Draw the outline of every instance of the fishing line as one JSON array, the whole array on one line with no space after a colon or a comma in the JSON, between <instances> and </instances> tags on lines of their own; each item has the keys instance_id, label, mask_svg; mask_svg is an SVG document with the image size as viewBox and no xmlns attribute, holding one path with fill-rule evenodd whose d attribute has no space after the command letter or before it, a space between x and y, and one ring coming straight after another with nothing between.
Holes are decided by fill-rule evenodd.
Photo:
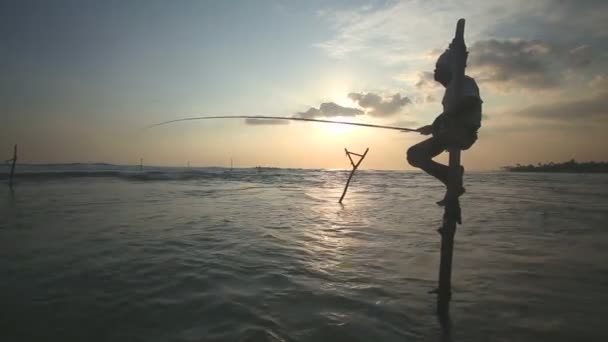
<instances>
[{"instance_id":1,"label":"fishing line","mask_svg":"<svg viewBox=\"0 0 608 342\"><path fill-rule=\"evenodd\" d=\"M244 119L267 120L284 120L299 121L314 122L338 124L358 126L374 128L398 130L404 132L418 132L418 129L414 129L395 126L378 125L372 124L348 122L328 120L305 118L271 116L252 116L237 115L233 116L218 116L198 117L194 117L171 120L155 124L147 127L150 128L165 125L178 122L199 120L218 119Z\"/></svg>"}]
</instances>

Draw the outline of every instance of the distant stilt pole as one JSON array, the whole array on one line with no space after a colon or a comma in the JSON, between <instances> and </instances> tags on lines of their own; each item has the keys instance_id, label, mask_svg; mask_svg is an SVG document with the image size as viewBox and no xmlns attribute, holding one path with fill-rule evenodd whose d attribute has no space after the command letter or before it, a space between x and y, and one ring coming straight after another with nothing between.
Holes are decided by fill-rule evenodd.
<instances>
[{"instance_id":1,"label":"distant stilt pole","mask_svg":"<svg viewBox=\"0 0 608 342\"><path fill-rule=\"evenodd\" d=\"M140 172L144 171L143 170L143 158L140 158Z\"/></svg>"},{"instance_id":2,"label":"distant stilt pole","mask_svg":"<svg viewBox=\"0 0 608 342\"><path fill-rule=\"evenodd\" d=\"M451 281L454 237L457 225L461 223L461 209L458 197L453 195L458 193L462 183L462 178L460 160L461 150L457 147L449 147L449 156L448 200L446 204L443 219L443 224L440 230L441 236L441 250L438 293L437 312L440 318L447 319L449 316L449 305L451 298ZM449 48L452 54L452 80L450 86L454 91L448 99L448 108L455 105L460 98L462 93L462 85L467 56L466 46L464 42L464 33L465 19L460 19L457 24L456 33L454 38Z\"/></svg>"},{"instance_id":3,"label":"distant stilt pole","mask_svg":"<svg viewBox=\"0 0 608 342\"><path fill-rule=\"evenodd\" d=\"M353 152L349 152L345 147L346 156L347 155L353 167L346 184L342 195L339 200L339 203L342 203L343 199L344 198L351 180L355 172L365 157L369 149L370 148L366 148L365 152L361 155ZM355 155L360 157L359 161L355 164L351 156L351 155Z\"/></svg>"},{"instance_id":4,"label":"distant stilt pole","mask_svg":"<svg viewBox=\"0 0 608 342\"><path fill-rule=\"evenodd\" d=\"M15 144L14 147L14 153L13 158L8 160L8 161L12 161L12 163L9 178L9 187L11 187L12 189L13 183L14 173L17 160L17 144Z\"/></svg>"}]
</instances>

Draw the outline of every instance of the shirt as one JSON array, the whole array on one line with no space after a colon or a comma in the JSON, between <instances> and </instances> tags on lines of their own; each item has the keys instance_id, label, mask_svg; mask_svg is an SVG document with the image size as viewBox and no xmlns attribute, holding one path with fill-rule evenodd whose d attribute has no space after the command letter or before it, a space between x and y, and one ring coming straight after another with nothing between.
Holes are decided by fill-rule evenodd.
<instances>
[{"instance_id":1,"label":"shirt","mask_svg":"<svg viewBox=\"0 0 608 342\"><path fill-rule=\"evenodd\" d=\"M458 121L462 122L463 124L477 127L481 127L481 104L480 105L467 111L468 112L459 113L458 117ZM463 79L462 86L462 97L474 97L479 99L480 104L483 102L480 96L479 89L474 79L470 77L465 75ZM447 86L442 102L444 112L447 111L446 105L448 100L451 96L451 93L454 91L452 87L452 82Z\"/></svg>"}]
</instances>

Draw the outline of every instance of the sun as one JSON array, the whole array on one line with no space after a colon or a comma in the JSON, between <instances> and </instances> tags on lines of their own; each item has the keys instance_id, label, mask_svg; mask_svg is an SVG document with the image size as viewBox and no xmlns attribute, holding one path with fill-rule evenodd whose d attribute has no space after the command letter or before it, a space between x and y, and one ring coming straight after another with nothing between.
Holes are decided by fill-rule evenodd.
<instances>
[{"instance_id":1,"label":"sun","mask_svg":"<svg viewBox=\"0 0 608 342\"><path fill-rule=\"evenodd\" d=\"M350 125L338 124L326 124L325 127L325 131L326 133L334 136L339 135L344 135L352 132L355 127ZM357 107L356 103L347 96L345 91L336 91L331 101L340 106L347 108L355 108ZM335 116L327 119L334 121L342 121L346 122L353 121L354 117L350 116L346 117L342 116Z\"/></svg>"},{"instance_id":2,"label":"sun","mask_svg":"<svg viewBox=\"0 0 608 342\"><path fill-rule=\"evenodd\" d=\"M350 98L344 93L343 92L341 96L334 96L333 98L333 102L343 107L352 108L356 108L357 104Z\"/></svg>"},{"instance_id":3,"label":"sun","mask_svg":"<svg viewBox=\"0 0 608 342\"><path fill-rule=\"evenodd\" d=\"M327 124L325 128L326 128L327 133L331 134L332 135L343 135L351 132L353 128L353 126L346 125L340 124ZM343 121L338 118L339 119L335 121Z\"/></svg>"},{"instance_id":4,"label":"sun","mask_svg":"<svg viewBox=\"0 0 608 342\"><path fill-rule=\"evenodd\" d=\"M347 95L353 91L353 83L351 75L347 73L334 71L334 72L328 74L326 79L322 83L324 87L323 93L325 94L324 98L324 102L331 102L346 108L359 108L356 102L349 98ZM354 131L355 126L339 124L323 124L321 132L325 137L342 137ZM331 117L322 117L327 120L348 122L353 121L358 121L356 117L352 116L331 116Z\"/></svg>"}]
</instances>

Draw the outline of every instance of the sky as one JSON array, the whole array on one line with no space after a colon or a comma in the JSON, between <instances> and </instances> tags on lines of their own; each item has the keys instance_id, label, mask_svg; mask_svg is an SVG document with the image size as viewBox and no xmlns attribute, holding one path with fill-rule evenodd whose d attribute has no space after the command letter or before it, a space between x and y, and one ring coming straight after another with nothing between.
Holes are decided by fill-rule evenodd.
<instances>
[{"instance_id":1,"label":"sky","mask_svg":"<svg viewBox=\"0 0 608 342\"><path fill-rule=\"evenodd\" d=\"M228 120L191 121L150 128L155 123L185 117L227 115L276 115L338 120L417 128L430 123L441 111L442 87L431 78L436 58L450 44L458 18L466 18L465 39L469 53L466 73L477 80L483 101L483 119L477 143L462 155L467 170L494 170L506 165L567 161L608 161L608 0L363 1L290 1L272 0L238 1L86 1L0 0L0 157L11 158L13 144L18 144L20 163L103 162L138 165L141 157L147 165L229 166L232 158L235 167L262 166L339 169L351 167L343 148L356 152L371 149L360 168L410 170L404 157L408 147L425 139L420 134L327 124L293 122L287 123Z\"/></svg>"}]
</instances>

